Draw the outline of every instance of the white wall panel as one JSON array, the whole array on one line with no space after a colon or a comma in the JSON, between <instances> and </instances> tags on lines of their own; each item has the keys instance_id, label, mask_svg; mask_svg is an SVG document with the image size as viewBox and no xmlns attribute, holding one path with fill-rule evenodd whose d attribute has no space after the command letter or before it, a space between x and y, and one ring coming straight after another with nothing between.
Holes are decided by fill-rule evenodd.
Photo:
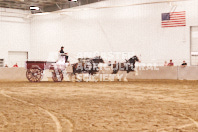
<instances>
[{"instance_id":1,"label":"white wall panel","mask_svg":"<svg viewBox=\"0 0 198 132\"><path fill-rule=\"evenodd\" d=\"M30 41L30 24L28 20L28 18L27 20L23 14L27 14L27 12L25 11L18 10L12 9L0 8L0 56L5 59L5 63L3 64L8 64L8 52L11 51L25 51L25 52L29 51ZM6 17L8 16L13 16L11 17Z\"/></svg>"},{"instance_id":2,"label":"white wall panel","mask_svg":"<svg viewBox=\"0 0 198 132\"><path fill-rule=\"evenodd\" d=\"M142 62L157 62L162 64L166 60L172 59L179 64L182 60L186 60L189 64L190 58L190 26L198 26L198 1L196 0L182 1L173 3L173 5L177 5L176 11L186 11L187 25L186 27L165 28L161 28L161 13L165 13L170 11L173 9L170 3L163 3L164 0L109 0L74 8L64 10L46 15L34 15L29 24L28 19L22 19L18 13L19 18L11 17L7 18L0 16L0 56L7 61L8 55L8 51L29 51L29 59L34 60L45 60L56 59L61 46L65 46L65 50L69 53L71 62L77 61L76 56L78 52L94 51L105 52L113 51L114 52L134 52L138 55L141 55ZM10 12L24 13L23 11L17 10L10 10ZM4 12L10 9L1 9ZM154 2L156 4L147 4L150 2ZM146 3L142 5L137 3ZM122 7L113 7L115 6L124 6ZM102 5L106 8L101 8ZM120 59L119 61L124 61Z\"/></svg>"},{"instance_id":3,"label":"white wall panel","mask_svg":"<svg viewBox=\"0 0 198 132\"><path fill-rule=\"evenodd\" d=\"M8 67L13 67L13 64L14 66L17 62L18 67L25 67L26 66L25 62L27 61L28 57L28 53L27 52L23 52L19 51L18 52L14 51L9 51L8 54L8 59L9 63L7 63L8 65Z\"/></svg>"},{"instance_id":4,"label":"white wall panel","mask_svg":"<svg viewBox=\"0 0 198 132\"><path fill-rule=\"evenodd\" d=\"M62 15L54 13L54 14L40 16L36 16L32 19L31 26L31 53L30 55L31 59L47 59L50 53L56 53L62 45L65 46L65 50L71 55L70 59L74 57L78 52L89 51L113 51L134 52L138 55L141 54L141 58L143 62L158 62L162 63L166 60L173 59L173 61L179 64L183 60L190 61L190 25L198 25L198 1L193 0L182 2L176 2L177 7L174 11L186 11L187 17L187 27L161 28L161 13L171 12L172 8L169 3L163 3L140 5L113 8L95 9L90 9L86 7L96 7L101 5L106 6L121 5L128 5L138 3L153 2L154 0L150 1L146 0L138 1L105 1L85 6L86 10L80 9L84 7L65 10L70 12L67 12Z\"/></svg>"}]
</instances>

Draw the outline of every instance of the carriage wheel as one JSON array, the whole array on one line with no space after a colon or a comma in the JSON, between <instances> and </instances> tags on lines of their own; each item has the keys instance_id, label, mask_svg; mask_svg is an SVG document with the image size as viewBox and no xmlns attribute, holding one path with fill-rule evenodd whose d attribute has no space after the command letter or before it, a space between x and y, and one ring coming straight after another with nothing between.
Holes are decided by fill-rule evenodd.
<instances>
[{"instance_id":1,"label":"carriage wheel","mask_svg":"<svg viewBox=\"0 0 198 132\"><path fill-rule=\"evenodd\" d=\"M54 70L52 73L52 78L54 82L61 82L62 81L64 77L63 78L63 74L61 70Z\"/></svg>"},{"instance_id":2,"label":"carriage wheel","mask_svg":"<svg viewBox=\"0 0 198 132\"><path fill-rule=\"evenodd\" d=\"M34 68L36 69L28 69L26 73L26 75L27 79L31 82L37 82L41 81L43 75L43 71L40 69Z\"/></svg>"}]
</instances>

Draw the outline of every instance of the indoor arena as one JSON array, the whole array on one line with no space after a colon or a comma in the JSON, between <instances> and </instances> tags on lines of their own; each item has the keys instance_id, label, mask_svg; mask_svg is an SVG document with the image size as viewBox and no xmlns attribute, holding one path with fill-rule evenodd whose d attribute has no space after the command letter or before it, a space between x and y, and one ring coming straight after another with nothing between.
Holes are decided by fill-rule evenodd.
<instances>
[{"instance_id":1,"label":"indoor arena","mask_svg":"<svg viewBox=\"0 0 198 132\"><path fill-rule=\"evenodd\" d=\"M198 132L198 29L198 0L39 0L0 0L0 132Z\"/></svg>"}]
</instances>

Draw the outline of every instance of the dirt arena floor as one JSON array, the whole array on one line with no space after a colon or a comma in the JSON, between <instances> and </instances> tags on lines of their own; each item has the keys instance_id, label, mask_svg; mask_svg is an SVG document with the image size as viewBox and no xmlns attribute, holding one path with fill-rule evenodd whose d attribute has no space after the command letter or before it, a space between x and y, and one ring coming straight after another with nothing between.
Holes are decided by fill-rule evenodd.
<instances>
[{"instance_id":1,"label":"dirt arena floor","mask_svg":"<svg viewBox=\"0 0 198 132\"><path fill-rule=\"evenodd\" d=\"M49 82L32 83L26 82L0 82L0 131L4 132L72 132L70 131L79 132L198 132L198 81L191 81L149 80L135 80L137 81L123 82L100 82L96 83L92 82L86 83L88 82L63 82L59 83Z\"/></svg>"}]
</instances>

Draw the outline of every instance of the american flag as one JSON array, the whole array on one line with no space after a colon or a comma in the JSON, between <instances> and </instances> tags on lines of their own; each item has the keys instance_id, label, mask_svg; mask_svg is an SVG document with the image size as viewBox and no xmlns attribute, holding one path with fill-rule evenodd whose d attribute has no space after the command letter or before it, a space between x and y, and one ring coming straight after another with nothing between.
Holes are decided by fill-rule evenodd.
<instances>
[{"instance_id":1,"label":"american flag","mask_svg":"<svg viewBox=\"0 0 198 132\"><path fill-rule=\"evenodd\" d=\"M169 27L173 27L186 26L186 12L184 11L180 11L182 12L174 12L166 13L162 13L162 28Z\"/></svg>"}]
</instances>

